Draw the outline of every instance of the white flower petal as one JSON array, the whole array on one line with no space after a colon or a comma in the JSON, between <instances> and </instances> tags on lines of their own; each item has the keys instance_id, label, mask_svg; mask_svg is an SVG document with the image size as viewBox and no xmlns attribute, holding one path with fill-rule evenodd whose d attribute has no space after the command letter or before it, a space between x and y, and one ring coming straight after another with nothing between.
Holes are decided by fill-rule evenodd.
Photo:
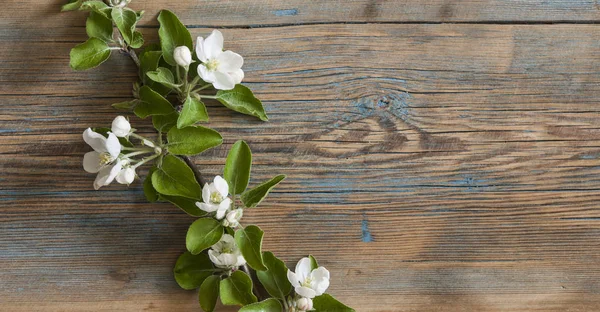
<instances>
[{"instance_id":1,"label":"white flower petal","mask_svg":"<svg viewBox=\"0 0 600 312\"><path fill-rule=\"evenodd\" d=\"M108 133L108 137L106 140L106 149L113 159L117 158L121 151L121 145L116 135L112 133Z\"/></svg>"},{"instance_id":2,"label":"white flower petal","mask_svg":"<svg viewBox=\"0 0 600 312\"><path fill-rule=\"evenodd\" d=\"M226 199L222 201L219 205L215 218L219 220L223 219L223 218L230 207L231 205L231 199L227 198Z\"/></svg>"},{"instance_id":3,"label":"white flower petal","mask_svg":"<svg viewBox=\"0 0 600 312\"><path fill-rule=\"evenodd\" d=\"M134 181L136 174L135 175L135 170L132 168L128 168L121 170L117 176L116 177L116 181L121 184L125 184L129 185L130 184Z\"/></svg>"},{"instance_id":4,"label":"white flower petal","mask_svg":"<svg viewBox=\"0 0 600 312\"><path fill-rule=\"evenodd\" d=\"M235 245L235 240L233 236L229 234L223 234L220 240L224 243L226 244Z\"/></svg>"},{"instance_id":5,"label":"white flower petal","mask_svg":"<svg viewBox=\"0 0 600 312\"><path fill-rule=\"evenodd\" d=\"M207 59L212 59L217 57L222 52L223 48L223 43L224 41L222 33L218 30L215 29L204 41L204 53Z\"/></svg>"},{"instance_id":6,"label":"white flower petal","mask_svg":"<svg viewBox=\"0 0 600 312\"><path fill-rule=\"evenodd\" d=\"M196 54L199 60L203 62L207 62L208 59L204 51L204 38L200 36L197 37L197 38L195 50L196 52Z\"/></svg>"},{"instance_id":7,"label":"white flower petal","mask_svg":"<svg viewBox=\"0 0 600 312\"><path fill-rule=\"evenodd\" d=\"M216 80L214 71L209 71L204 64L200 64L198 67L198 73L199 75L202 79L203 80L208 83L212 83Z\"/></svg>"},{"instance_id":8,"label":"white flower petal","mask_svg":"<svg viewBox=\"0 0 600 312\"><path fill-rule=\"evenodd\" d=\"M231 72L240 69L243 65L243 57L236 53L228 50L218 55L216 59L219 65L218 67L218 71L225 72Z\"/></svg>"},{"instance_id":9,"label":"white flower petal","mask_svg":"<svg viewBox=\"0 0 600 312\"><path fill-rule=\"evenodd\" d=\"M237 258L237 262L236 260L235 266L238 267L243 265L246 264L246 260L245 259L242 255L238 255Z\"/></svg>"},{"instance_id":10,"label":"white flower petal","mask_svg":"<svg viewBox=\"0 0 600 312\"><path fill-rule=\"evenodd\" d=\"M219 206L219 205L208 204L206 203L196 202L197 207L206 212L213 212L218 210Z\"/></svg>"},{"instance_id":11,"label":"white flower petal","mask_svg":"<svg viewBox=\"0 0 600 312\"><path fill-rule=\"evenodd\" d=\"M94 187L97 191L100 187L104 186L109 185L115 178L120 171L122 167L121 163L120 162L116 162L112 167L110 166L105 167L99 171L95 181L94 182Z\"/></svg>"},{"instance_id":12,"label":"white flower petal","mask_svg":"<svg viewBox=\"0 0 600 312\"><path fill-rule=\"evenodd\" d=\"M318 267L318 268L312 271L310 275L311 283L311 288L315 290L318 296L322 294L326 291L329 286L330 273L326 268L322 267Z\"/></svg>"},{"instance_id":13,"label":"white flower petal","mask_svg":"<svg viewBox=\"0 0 600 312\"><path fill-rule=\"evenodd\" d=\"M205 183L205 184L202 190L202 198L205 203L210 203L210 196L211 194L210 190L209 183Z\"/></svg>"},{"instance_id":14,"label":"white flower petal","mask_svg":"<svg viewBox=\"0 0 600 312\"><path fill-rule=\"evenodd\" d=\"M192 60L191 52L187 46L179 46L175 48L173 53L173 57L178 65L186 68L191 64Z\"/></svg>"},{"instance_id":15,"label":"white flower petal","mask_svg":"<svg viewBox=\"0 0 600 312\"><path fill-rule=\"evenodd\" d=\"M295 273L288 269L287 274L288 281L295 287L300 287L300 284L298 279Z\"/></svg>"},{"instance_id":16,"label":"white flower petal","mask_svg":"<svg viewBox=\"0 0 600 312\"><path fill-rule=\"evenodd\" d=\"M216 265L222 265L222 264L218 257L218 253L211 249L209 251L208 249L208 254L211 261Z\"/></svg>"},{"instance_id":17,"label":"white flower petal","mask_svg":"<svg viewBox=\"0 0 600 312\"><path fill-rule=\"evenodd\" d=\"M124 137L128 136L131 130L131 126L128 120L123 116L117 116L113 121L111 127L111 131L118 137Z\"/></svg>"},{"instance_id":18,"label":"white flower petal","mask_svg":"<svg viewBox=\"0 0 600 312\"><path fill-rule=\"evenodd\" d=\"M240 69L233 71L229 72L229 74L232 78L234 82L236 85L241 83L244 78L244 73L242 69Z\"/></svg>"},{"instance_id":19,"label":"white flower petal","mask_svg":"<svg viewBox=\"0 0 600 312\"><path fill-rule=\"evenodd\" d=\"M300 287L295 287L295 292L299 295L303 297L309 298L311 299L315 297L316 296L316 292L313 290L307 287L302 286Z\"/></svg>"},{"instance_id":20,"label":"white flower petal","mask_svg":"<svg viewBox=\"0 0 600 312\"><path fill-rule=\"evenodd\" d=\"M100 156L101 154L95 151L92 151L85 154L84 157L83 163L83 167L86 172L92 173L96 173L100 171L103 167L101 164L100 160Z\"/></svg>"},{"instance_id":21,"label":"white flower petal","mask_svg":"<svg viewBox=\"0 0 600 312\"><path fill-rule=\"evenodd\" d=\"M227 181L220 176L216 175L214 179L214 185L216 190L220 193L222 197L227 197L229 193L229 187Z\"/></svg>"},{"instance_id":22,"label":"white flower petal","mask_svg":"<svg viewBox=\"0 0 600 312\"><path fill-rule=\"evenodd\" d=\"M312 271L311 262L310 258L306 257L304 257L298 262L295 271L295 275L296 273L297 277L301 283L306 280L306 279Z\"/></svg>"},{"instance_id":23,"label":"white flower petal","mask_svg":"<svg viewBox=\"0 0 600 312\"><path fill-rule=\"evenodd\" d=\"M89 145L97 152L102 153L107 152L106 147L106 138L102 135L98 133L90 129L92 128L88 128L84 131L83 136L83 138L85 142Z\"/></svg>"},{"instance_id":24,"label":"white flower petal","mask_svg":"<svg viewBox=\"0 0 600 312\"><path fill-rule=\"evenodd\" d=\"M234 88L235 86L235 82L233 76L232 76L228 73L220 72L215 70L214 75L214 80L212 83L214 88L220 90L230 90Z\"/></svg>"}]
</instances>

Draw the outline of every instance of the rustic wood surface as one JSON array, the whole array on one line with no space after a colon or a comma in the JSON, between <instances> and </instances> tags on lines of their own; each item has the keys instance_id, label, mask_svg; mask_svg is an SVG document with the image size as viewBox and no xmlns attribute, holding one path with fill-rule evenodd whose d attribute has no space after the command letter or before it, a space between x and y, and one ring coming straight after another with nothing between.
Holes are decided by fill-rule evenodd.
<instances>
[{"instance_id":1,"label":"rustic wood surface","mask_svg":"<svg viewBox=\"0 0 600 312\"><path fill-rule=\"evenodd\" d=\"M311 252L332 272L331 294L360 311L600 311L600 105L600 3L590 0L543 0L269 1L265 0L155 1L133 0L132 8L147 10L141 25L148 41L157 41L155 16L162 7L176 12L194 35L207 35L212 27L223 28L227 47L245 56L246 82L264 102L271 119L266 124L229 111L209 101L210 124L226 138L223 145L194 159L205 175L220 174L228 148L239 138L247 139L254 153L253 182L260 181L280 172L289 177L260 208L245 213L245 221L261 226L267 232L264 245L290 264ZM92 187L93 176L82 171L82 156L88 150L80 136L85 127L108 125L116 113L109 104L128 99L136 73L128 57L114 53L109 62L94 70L74 73L68 66L69 49L85 39L85 14L58 12L63 1L7 0L0 11L0 169L0 311L199 311L195 292L180 290L170 273L177 256L184 251L185 231L193 219L168 204L146 204L139 182L126 189L116 184L95 192ZM134 120L134 126L144 132L152 131L147 121Z\"/></svg>"}]
</instances>

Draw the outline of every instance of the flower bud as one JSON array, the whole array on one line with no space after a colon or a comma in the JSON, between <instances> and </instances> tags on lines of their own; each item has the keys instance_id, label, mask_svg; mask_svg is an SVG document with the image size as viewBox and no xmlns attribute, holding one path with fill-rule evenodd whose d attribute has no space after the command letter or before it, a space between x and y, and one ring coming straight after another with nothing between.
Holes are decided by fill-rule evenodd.
<instances>
[{"instance_id":1,"label":"flower bud","mask_svg":"<svg viewBox=\"0 0 600 312\"><path fill-rule=\"evenodd\" d=\"M127 184L127 185L131 184L134 180L136 175L135 170L135 169L130 167L128 168L122 169L119 173L116 178L117 182L121 184Z\"/></svg>"},{"instance_id":2,"label":"flower bud","mask_svg":"<svg viewBox=\"0 0 600 312\"><path fill-rule=\"evenodd\" d=\"M131 126L127 119L122 116L118 116L113 120L111 130L117 137L124 137L128 136L131 130Z\"/></svg>"},{"instance_id":3,"label":"flower bud","mask_svg":"<svg viewBox=\"0 0 600 312\"><path fill-rule=\"evenodd\" d=\"M312 299L303 297L302 297L297 300L296 301L296 308L301 311L308 311L313 309L313 304Z\"/></svg>"},{"instance_id":4,"label":"flower bud","mask_svg":"<svg viewBox=\"0 0 600 312\"><path fill-rule=\"evenodd\" d=\"M173 56L175 60L178 65L183 67L187 67L191 64L192 60L192 57L190 49L186 46L180 46L175 48Z\"/></svg>"},{"instance_id":5,"label":"flower bud","mask_svg":"<svg viewBox=\"0 0 600 312\"><path fill-rule=\"evenodd\" d=\"M132 0L106 0L107 4L112 7L117 7L121 8L126 6Z\"/></svg>"},{"instance_id":6,"label":"flower bud","mask_svg":"<svg viewBox=\"0 0 600 312\"><path fill-rule=\"evenodd\" d=\"M226 220L229 227L235 227L239 225L239 221L240 221L243 215L243 209L238 208L231 211L226 215Z\"/></svg>"}]
</instances>

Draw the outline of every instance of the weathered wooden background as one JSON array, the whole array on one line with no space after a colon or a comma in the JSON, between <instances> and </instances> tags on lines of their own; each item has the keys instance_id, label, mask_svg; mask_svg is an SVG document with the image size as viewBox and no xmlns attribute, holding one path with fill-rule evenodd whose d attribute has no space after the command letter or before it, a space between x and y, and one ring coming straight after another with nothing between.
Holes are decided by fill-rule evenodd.
<instances>
[{"instance_id":1,"label":"weathered wooden background","mask_svg":"<svg viewBox=\"0 0 600 312\"><path fill-rule=\"evenodd\" d=\"M231 112L209 101L210 126L222 132L226 144L194 159L207 176L221 172L228 147L239 138L247 139L255 154L254 182L281 172L290 176L261 208L245 213L246 221L260 225L266 232L265 246L291 264L311 252L332 272L331 294L360 311L600 311L600 50L600 3L592 0L421 0L271 1L263 0L157 1L133 0L132 8L147 10L141 25L148 41L157 41L155 16L162 7L176 12L195 36L208 34L211 28L222 28L228 48L245 56L246 83L263 99L271 119L267 124ZM146 204L139 182L127 189L117 184L95 192L92 187L93 176L82 171L82 155L89 150L80 136L85 127L108 125L117 113L109 105L130 98L130 86L137 76L129 58L116 54L98 69L74 73L68 66L69 49L85 39L85 15L79 12L58 13L62 0L4 0L0 14L0 311L198 311L196 293L179 290L170 273L177 256L183 251L186 228L194 220L168 204ZM147 121L135 121L134 127L151 132Z\"/></svg>"}]
</instances>

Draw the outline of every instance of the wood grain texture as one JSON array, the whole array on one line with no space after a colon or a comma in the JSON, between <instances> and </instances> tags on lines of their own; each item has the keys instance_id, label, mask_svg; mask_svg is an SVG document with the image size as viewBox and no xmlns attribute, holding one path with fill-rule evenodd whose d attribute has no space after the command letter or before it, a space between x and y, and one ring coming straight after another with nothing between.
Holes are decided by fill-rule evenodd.
<instances>
[{"instance_id":1,"label":"wood grain texture","mask_svg":"<svg viewBox=\"0 0 600 312\"><path fill-rule=\"evenodd\" d=\"M283 172L289 176L258 209L245 212L245 220L265 229L265 246L290 264L311 252L332 272L331 294L360 311L600 311L600 190L599 25L564 23L597 21L598 11L594 1L314 1L135 1L133 7L148 10L143 29L147 41L157 41L155 16L159 8L168 7L181 16L195 36L210 33L203 25L236 26L225 30L226 47L245 56L246 83L264 102L271 121L265 123L228 111L215 102L207 102L210 122L225 137L225 144L194 159L206 176L221 173L228 148L240 137L248 141L254 153L253 184ZM185 231L193 219L168 204L146 204L140 182L126 188L116 185L95 192L92 187L93 176L81 170L82 155L89 150L80 137L85 127L108 125L117 113L109 105L129 98L136 73L129 59L116 53L98 69L75 73L68 68L68 49L85 39L83 14L56 14L60 1L8 1L1 13L0 78L0 264L0 311L197 311L196 293L179 290L170 273L177 256L185 249ZM370 20L359 13L373 2L379 14ZM510 24L496 21L558 21L564 24ZM134 127L150 134L149 122L134 119ZM443 5L451 6L449 18L439 17ZM297 9L297 14L275 11ZM355 25L338 22L374 23Z\"/></svg>"}]
</instances>

